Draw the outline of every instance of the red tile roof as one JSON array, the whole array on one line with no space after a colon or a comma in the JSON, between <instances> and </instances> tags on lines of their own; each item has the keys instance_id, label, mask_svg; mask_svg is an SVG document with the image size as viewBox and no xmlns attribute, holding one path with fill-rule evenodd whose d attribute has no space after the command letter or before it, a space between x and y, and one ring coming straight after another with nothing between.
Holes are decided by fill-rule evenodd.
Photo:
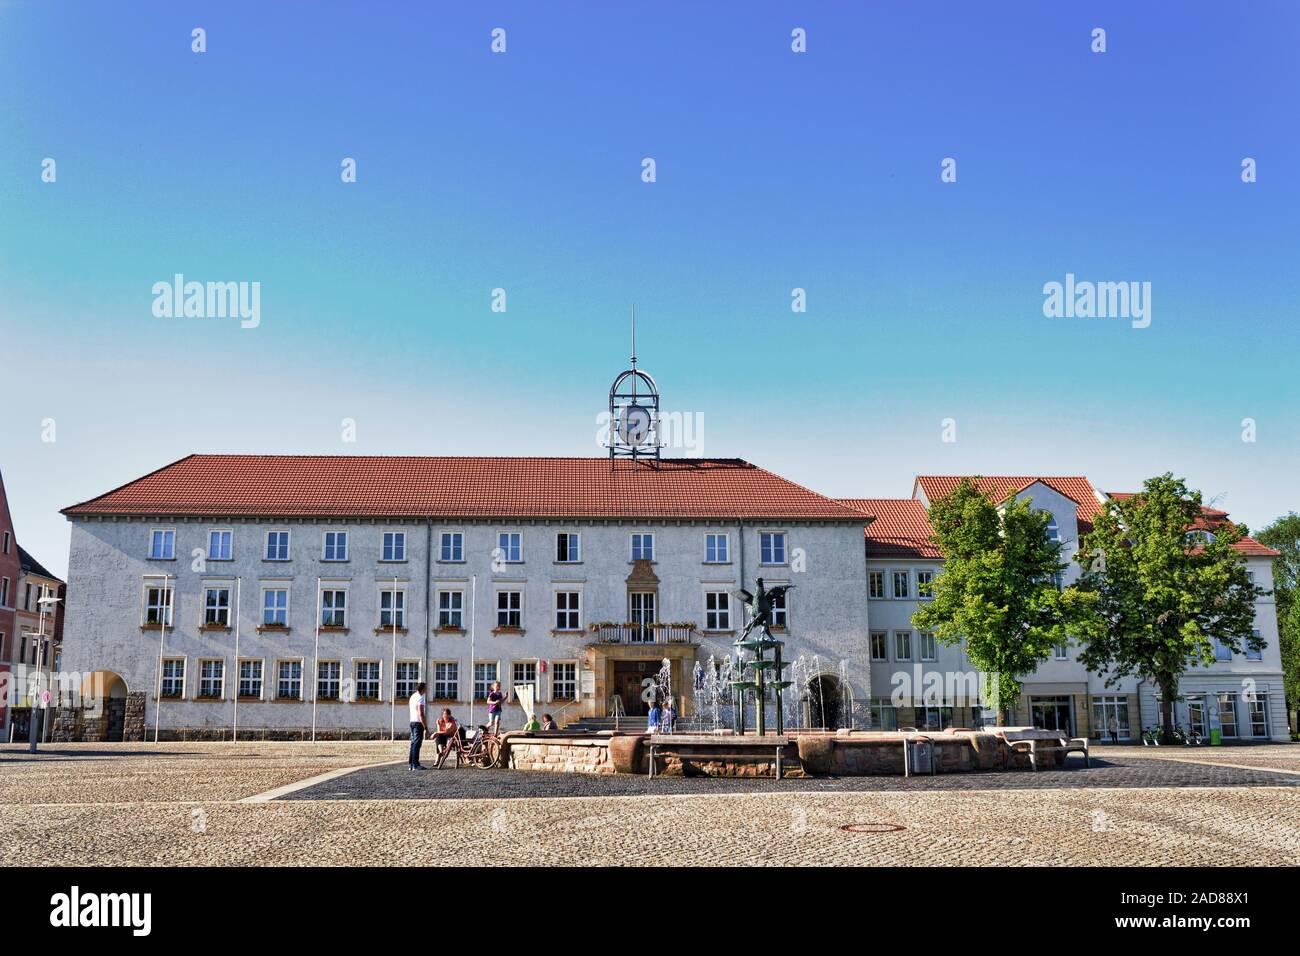
<instances>
[{"instance_id":1,"label":"red tile roof","mask_svg":"<svg viewBox=\"0 0 1300 956\"><path fill-rule=\"evenodd\" d=\"M995 501L1002 502L1014 496L1036 482L1041 482L1076 503L1076 515L1079 535L1088 534L1092 529L1092 518L1103 508L1094 489L1087 477L1077 476L982 476L975 479L977 487ZM915 480L913 494L919 488L931 503L955 490L965 476L919 476Z\"/></svg>"},{"instance_id":2,"label":"red tile roof","mask_svg":"<svg viewBox=\"0 0 1300 956\"><path fill-rule=\"evenodd\" d=\"M1269 547L1247 535L1233 545L1232 549L1249 556L1264 557L1279 557L1282 553ZM1228 519L1228 512L1207 506L1202 506L1202 517L1194 524L1194 528L1213 531L1213 529L1224 524L1233 524ZM1134 497L1135 493L1129 492L1109 492L1107 496L1122 501Z\"/></svg>"},{"instance_id":3,"label":"red tile roof","mask_svg":"<svg viewBox=\"0 0 1300 956\"><path fill-rule=\"evenodd\" d=\"M932 530L924 503L916 499L839 499L840 502L875 518L865 529L867 557L896 557L941 558L941 552L931 540Z\"/></svg>"},{"instance_id":4,"label":"red tile roof","mask_svg":"<svg viewBox=\"0 0 1300 956\"><path fill-rule=\"evenodd\" d=\"M621 460L612 472L609 458L192 455L89 501L64 509L64 515L205 516L215 517L572 518L816 519L842 521L861 517L855 510L739 459L666 459L658 466Z\"/></svg>"}]
</instances>

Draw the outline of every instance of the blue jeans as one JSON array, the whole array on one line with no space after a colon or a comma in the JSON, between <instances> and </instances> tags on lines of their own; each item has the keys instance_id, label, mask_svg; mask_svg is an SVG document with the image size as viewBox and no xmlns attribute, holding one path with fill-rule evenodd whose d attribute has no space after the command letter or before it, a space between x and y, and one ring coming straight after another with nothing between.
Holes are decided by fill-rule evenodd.
<instances>
[{"instance_id":1,"label":"blue jeans","mask_svg":"<svg viewBox=\"0 0 1300 956\"><path fill-rule=\"evenodd\" d=\"M410 746L408 760L408 766L413 768L418 766L421 747L425 733L425 729L423 724L418 722L410 722Z\"/></svg>"}]
</instances>

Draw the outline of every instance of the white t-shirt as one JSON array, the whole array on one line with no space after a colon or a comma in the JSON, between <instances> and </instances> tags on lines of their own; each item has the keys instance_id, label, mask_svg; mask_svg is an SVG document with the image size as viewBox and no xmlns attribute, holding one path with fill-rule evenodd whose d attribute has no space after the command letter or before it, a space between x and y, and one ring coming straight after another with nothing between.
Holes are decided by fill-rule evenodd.
<instances>
[{"instance_id":1,"label":"white t-shirt","mask_svg":"<svg viewBox=\"0 0 1300 956\"><path fill-rule=\"evenodd\" d=\"M410 723L421 723L421 715L420 708L426 703L425 696L418 692L411 694L409 699Z\"/></svg>"}]
</instances>

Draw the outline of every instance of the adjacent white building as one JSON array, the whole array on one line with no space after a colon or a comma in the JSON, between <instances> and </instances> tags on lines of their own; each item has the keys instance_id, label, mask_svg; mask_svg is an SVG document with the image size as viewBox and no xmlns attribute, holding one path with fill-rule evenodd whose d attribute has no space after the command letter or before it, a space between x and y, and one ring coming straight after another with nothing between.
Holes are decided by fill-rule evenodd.
<instances>
[{"instance_id":1,"label":"adjacent white building","mask_svg":"<svg viewBox=\"0 0 1300 956\"><path fill-rule=\"evenodd\" d=\"M857 499L844 501L876 519L866 529L871 709L874 727L938 728L978 724L980 707L967 696L974 670L961 647L945 646L910 624L926 580L942 571L942 557L932 542L927 512L930 503L956 489L961 476L920 476L909 499ZM1225 740L1288 740L1288 733L1275 605L1271 592L1257 600L1256 626L1266 645L1262 651L1233 654L1225 645L1217 648L1218 660L1212 666L1195 666L1182 677L1175 722L1208 737L1216 727ZM1130 678L1108 687L1104 675L1089 672L1077 661L1078 648L1066 643L1025 682L1015 721L1087 736L1106 736L1113 717L1122 740L1130 740L1159 723L1157 687ZM994 476L979 479L981 489L998 501L1027 498L1051 515L1051 531L1061 542L1063 560L1069 564L1061 583L1068 584L1081 573L1072 557L1108 495L1097 492L1085 477ZM1271 589L1274 551L1248 537L1235 546L1259 586ZM1227 521L1226 512L1205 509L1210 522Z\"/></svg>"}]
</instances>

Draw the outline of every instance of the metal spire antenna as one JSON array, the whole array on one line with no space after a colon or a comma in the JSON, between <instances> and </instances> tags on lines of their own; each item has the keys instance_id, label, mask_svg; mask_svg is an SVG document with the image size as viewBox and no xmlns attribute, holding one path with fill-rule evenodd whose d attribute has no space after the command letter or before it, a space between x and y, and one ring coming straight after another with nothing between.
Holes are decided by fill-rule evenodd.
<instances>
[{"instance_id":1,"label":"metal spire antenna","mask_svg":"<svg viewBox=\"0 0 1300 956\"><path fill-rule=\"evenodd\" d=\"M612 470L616 457L631 457L635 466L637 459L653 459L656 467L660 458L659 415L659 397L657 385L649 374L637 368L635 337L635 302L631 314L631 348L630 367L617 377L610 389L609 400L610 432L609 447Z\"/></svg>"}]
</instances>

